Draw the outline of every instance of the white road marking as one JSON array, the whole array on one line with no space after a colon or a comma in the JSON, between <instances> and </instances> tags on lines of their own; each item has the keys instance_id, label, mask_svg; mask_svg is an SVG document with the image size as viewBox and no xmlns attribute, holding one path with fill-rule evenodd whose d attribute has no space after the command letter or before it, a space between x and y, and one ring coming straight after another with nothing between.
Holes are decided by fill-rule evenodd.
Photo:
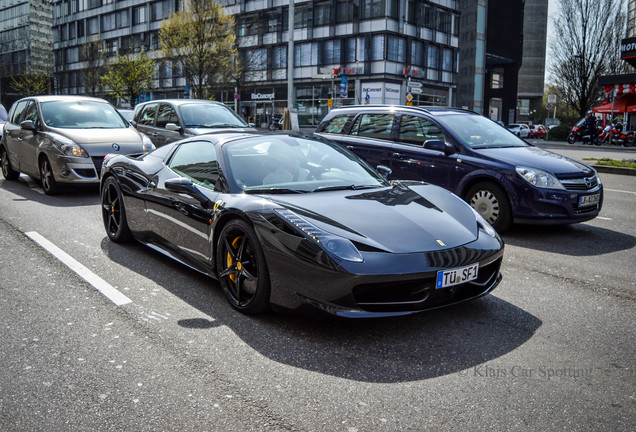
<instances>
[{"instance_id":1,"label":"white road marking","mask_svg":"<svg viewBox=\"0 0 636 432\"><path fill-rule=\"evenodd\" d=\"M597 216L597 219L606 220L613 220L612 218L606 217Z\"/></svg>"},{"instance_id":2,"label":"white road marking","mask_svg":"<svg viewBox=\"0 0 636 432\"><path fill-rule=\"evenodd\" d=\"M636 192L630 191L618 190L606 188L603 189L606 191L616 192L623 193L632 194L636 195Z\"/></svg>"},{"instance_id":3,"label":"white road marking","mask_svg":"<svg viewBox=\"0 0 636 432\"><path fill-rule=\"evenodd\" d=\"M94 273L37 232L29 232L24 233L35 242L46 250L90 284L110 300L118 306L122 306L133 302L129 298L120 292Z\"/></svg>"}]
</instances>

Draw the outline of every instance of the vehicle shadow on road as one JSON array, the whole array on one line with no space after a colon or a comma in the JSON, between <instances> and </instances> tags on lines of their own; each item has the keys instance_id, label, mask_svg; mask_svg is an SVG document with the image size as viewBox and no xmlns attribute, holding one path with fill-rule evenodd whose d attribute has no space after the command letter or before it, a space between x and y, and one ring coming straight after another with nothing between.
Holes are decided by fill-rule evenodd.
<instances>
[{"instance_id":1,"label":"vehicle shadow on road","mask_svg":"<svg viewBox=\"0 0 636 432\"><path fill-rule=\"evenodd\" d=\"M340 378L371 383L387 383L415 381L458 372L467 373L472 368L513 351L528 341L542 324L541 320L520 308L493 295L463 304L415 315L397 318L349 320L328 317L318 318L273 312L254 317L244 315L234 310L227 302L217 282L186 267L140 244L117 245L104 238L101 245L103 251L113 261L153 281L159 287L186 302L210 319L197 316L172 317L174 324L191 331L209 331L219 326L227 326L250 347L275 362Z\"/></svg>"},{"instance_id":2,"label":"vehicle shadow on road","mask_svg":"<svg viewBox=\"0 0 636 432\"><path fill-rule=\"evenodd\" d=\"M45 195L40 186L28 176L21 175L17 181L0 180L0 188L20 196L22 198L14 198L14 201L34 201L48 206L59 207L74 207L93 206L100 203L99 190L99 185L73 185L73 187L66 187L57 195L53 196Z\"/></svg>"},{"instance_id":3,"label":"vehicle shadow on road","mask_svg":"<svg viewBox=\"0 0 636 432\"><path fill-rule=\"evenodd\" d=\"M541 226L523 225L516 225L502 235L506 244L549 252L573 256L596 256L634 248L636 244L636 237L616 231L587 224L576 224L572 225Z\"/></svg>"}]
</instances>

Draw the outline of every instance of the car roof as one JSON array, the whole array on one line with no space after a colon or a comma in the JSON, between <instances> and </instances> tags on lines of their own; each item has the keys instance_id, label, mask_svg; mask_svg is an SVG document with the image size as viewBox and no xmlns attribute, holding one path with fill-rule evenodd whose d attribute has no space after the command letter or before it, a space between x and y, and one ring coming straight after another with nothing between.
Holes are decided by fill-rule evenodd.
<instances>
[{"instance_id":1,"label":"car roof","mask_svg":"<svg viewBox=\"0 0 636 432\"><path fill-rule=\"evenodd\" d=\"M163 102L170 103L175 105L192 104L206 104L225 105L216 101L196 99L156 99L158 100L153 100L141 103L136 106L143 105L153 103L159 103Z\"/></svg>"},{"instance_id":2,"label":"car roof","mask_svg":"<svg viewBox=\"0 0 636 432\"><path fill-rule=\"evenodd\" d=\"M472 111L463 109L439 106L412 106L400 105L378 104L369 104L365 105L349 105L336 108L331 111L334 112L350 111L355 112L385 110L387 109L392 110L409 111L422 113L426 113L432 115L440 115L464 113L467 114L480 115Z\"/></svg>"},{"instance_id":3,"label":"car roof","mask_svg":"<svg viewBox=\"0 0 636 432\"><path fill-rule=\"evenodd\" d=\"M105 103L110 103L104 99L93 97L87 96L65 95L40 95L38 96L31 96L23 98L15 102L18 102L22 100L31 99L36 100L40 102L59 101L93 101Z\"/></svg>"}]
</instances>

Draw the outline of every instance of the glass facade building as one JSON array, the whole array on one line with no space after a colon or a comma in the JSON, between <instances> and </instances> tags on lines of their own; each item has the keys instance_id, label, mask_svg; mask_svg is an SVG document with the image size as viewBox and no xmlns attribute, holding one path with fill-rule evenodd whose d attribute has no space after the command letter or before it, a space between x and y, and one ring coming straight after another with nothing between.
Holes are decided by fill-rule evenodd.
<instances>
[{"instance_id":1,"label":"glass facade building","mask_svg":"<svg viewBox=\"0 0 636 432\"><path fill-rule=\"evenodd\" d=\"M293 67L294 97L301 125L315 125L332 105L375 103L406 103L409 99L416 105L455 105L454 95L457 84L459 52L459 0L297 0L294 4L294 50ZM55 91L62 94L84 94L83 73L86 62L82 55L82 45L92 40L102 40L107 55L145 48L159 62L153 91L147 96L153 99L165 97L185 97L188 84L170 62L162 61L157 36L162 20L184 6L181 0L57 0L54 13ZM227 12L235 16L239 50L246 60L247 69L236 94L233 86L219 84L216 99L232 105L236 99L242 113L260 125L273 115L279 115L287 104L287 74L289 26L289 0L220 0Z\"/></svg>"}]
</instances>

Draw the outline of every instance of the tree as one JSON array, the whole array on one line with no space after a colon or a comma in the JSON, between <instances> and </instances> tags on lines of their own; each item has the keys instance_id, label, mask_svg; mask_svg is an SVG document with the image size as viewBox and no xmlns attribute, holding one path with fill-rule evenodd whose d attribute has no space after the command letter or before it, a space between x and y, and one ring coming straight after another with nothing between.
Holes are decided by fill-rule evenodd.
<instances>
[{"instance_id":1,"label":"tree","mask_svg":"<svg viewBox=\"0 0 636 432\"><path fill-rule=\"evenodd\" d=\"M597 81L600 76L613 72L612 65L620 51L616 50L616 43L625 33L624 0L560 0L560 12L554 21L554 37L551 44L551 60L550 71L559 97L575 110L580 117L584 117L587 111L596 105L603 97L603 90Z\"/></svg>"},{"instance_id":2,"label":"tree","mask_svg":"<svg viewBox=\"0 0 636 432\"><path fill-rule=\"evenodd\" d=\"M17 78L11 77L10 83L10 87L19 94L25 96L31 96L40 95L48 93L50 82L50 76L42 73L30 72L26 72Z\"/></svg>"},{"instance_id":3,"label":"tree","mask_svg":"<svg viewBox=\"0 0 636 432\"><path fill-rule=\"evenodd\" d=\"M103 40L95 40L82 44L81 49L82 57L85 62L85 68L83 72L83 80L85 91L85 93L95 96L99 87L101 77L106 73L106 60L107 58L103 49Z\"/></svg>"},{"instance_id":4,"label":"tree","mask_svg":"<svg viewBox=\"0 0 636 432\"><path fill-rule=\"evenodd\" d=\"M116 60L110 65L108 73L100 79L100 84L105 88L109 89L109 93L128 102L133 108L138 100L139 96L152 88L155 65L155 61L147 57L143 50L138 53L123 55L118 54Z\"/></svg>"},{"instance_id":5,"label":"tree","mask_svg":"<svg viewBox=\"0 0 636 432\"><path fill-rule=\"evenodd\" d=\"M234 29L234 18L226 14L222 6L217 1L203 0L189 0L185 10L176 12L168 19L163 22L159 34L162 53L166 59L172 60L183 73L193 92L195 98L207 99L212 95L214 83L225 81L235 63L238 52L236 45L236 37Z\"/></svg>"}]
</instances>

